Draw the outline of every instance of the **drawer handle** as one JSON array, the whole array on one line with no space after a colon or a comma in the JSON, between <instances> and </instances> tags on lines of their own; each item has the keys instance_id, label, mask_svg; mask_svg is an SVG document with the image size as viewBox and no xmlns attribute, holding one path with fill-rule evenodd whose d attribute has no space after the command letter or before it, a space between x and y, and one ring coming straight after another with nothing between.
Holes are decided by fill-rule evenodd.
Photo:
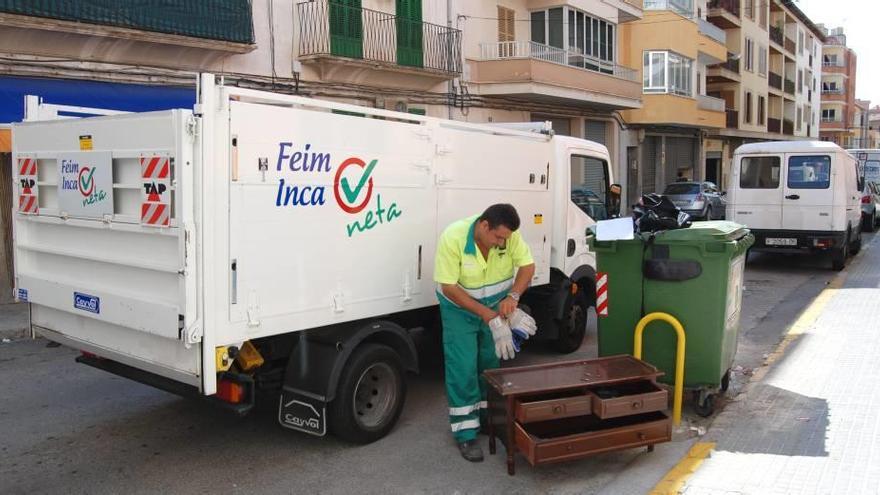
<instances>
[{"instance_id":1,"label":"drawer handle","mask_svg":"<svg viewBox=\"0 0 880 495\"><path fill-rule=\"evenodd\" d=\"M562 406L560 405L555 405L557 406L553 406L552 410L554 414L558 414L562 413Z\"/></svg>"},{"instance_id":2,"label":"drawer handle","mask_svg":"<svg viewBox=\"0 0 880 495\"><path fill-rule=\"evenodd\" d=\"M573 449L573 445L567 445L566 448L567 451L571 452Z\"/></svg>"},{"instance_id":3,"label":"drawer handle","mask_svg":"<svg viewBox=\"0 0 880 495\"><path fill-rule=\"evenodd\" d=\"M638 409L642 408L643 405L642 401L637 401L632 403L632 409Z\"/></svg>"},{"instance_id":4,"label":"drawer handle","mask_svg":"<svg viewBox=\"0 0 880 495\"><path fill-rule=\"evenodd\" d=\"M645 440L646 438L646 437L645 433L641 432L638 432L637 435L638 439L641 440Z\"/></svg>"}]
</instances>

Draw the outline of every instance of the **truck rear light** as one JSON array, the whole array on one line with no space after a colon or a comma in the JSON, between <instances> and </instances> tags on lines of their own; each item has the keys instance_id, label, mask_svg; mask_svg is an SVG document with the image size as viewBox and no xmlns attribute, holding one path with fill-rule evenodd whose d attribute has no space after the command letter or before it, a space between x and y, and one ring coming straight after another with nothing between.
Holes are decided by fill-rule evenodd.
<instances>
[{"instance_id":1,"label":"truck rear light","mask_svg":"<svg viewBox=\"0 0 880 495\"><path fill-rule=\"evenodd\" d=\"M222 400L233 404L237 404L241 402L244 397L244 388L241 384L225 379L221 379L217 385L217 397Z\"/></svg>"},{"instance_id":2,"label":"truck rear light","mask_svg":"<svg viewBox=\"0 0 880 495\"><path fill-rule=\"evenodd\" d=\"M102 359L101 357L94 354L90 352L85 351L81 351L81 355L87 358L96 359Z\"/></svg>"},{"instance_id":3,"label":"truck rear light","mask_svg":"<svg viewBox=\"0 0 880 495\"><path fill-rule=\"evenodd\" d=\"M864 195L861 199L861 203L864 204L870 204L871 202L871 196L869 195Z\"/></svg>"},{"instance_id":4,"label":"truck rear light","mask_svg":"<svg viewBox=\"0 0 880 495\"><path fill-rule=\"evenodd\" d=\"M832 247L833 243L831 239L814 239L813 243L815 248L816 247L826 249Z\"/></svg>"}]
</instances>

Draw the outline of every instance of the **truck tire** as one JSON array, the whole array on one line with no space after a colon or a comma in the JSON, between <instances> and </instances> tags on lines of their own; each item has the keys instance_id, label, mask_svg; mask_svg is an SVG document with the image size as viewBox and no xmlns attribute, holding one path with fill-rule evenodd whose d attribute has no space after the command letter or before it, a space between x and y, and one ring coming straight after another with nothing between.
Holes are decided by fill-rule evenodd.
<instances>
[{"instance_id":1,"label":"truck tire","mask_svg":"<svg viewBox=\"0 0 880 495\"><path fill-rule=\"evenodd\" d=\"M862 224L862 230L870 233L875 231L877 220L876 211L869 216L864 216Z\"/></svg>"},{"instance_id":2,"label":"truck tire","mask_svg":"<svg viewBox=\"0 0 880 495\"><path fill-rule=\"evenodd\" d=\"M849 254L851 255L855 255L859 253L861 249L862 245L862 236L861 229L856 229L857 235L856 239L853 242L850 247Z\"/></svg>"},{"instance_id":3,"label":"truck tire","mask_svg":"<svg viewBox=\"0 0 880 495\"><path fill-rule=\"evenodd\" d=\"M571 353L579 349L583 341L586 331L586 326L589 312L590 304L586 296L581 289L576 294L572 295L572 301L562 319L557 321L558 329L558 336L554 342L554 346L558 352L565 354Z\"/></svg>"},{"instance_id":4,"label":"truck tire","mask_svg":"<svg viewBox=\"0 0 880 495\"><path fill-rule=\"evenodd\" d=\"M373 442L383 437L393 428L401 413L406 394L406 387L404 373L400 358L394 350L384 345L366 343L356 349L342 371L335 399L329 404L328 419L331 432L339 438L353 443L364 444Z\"/></svg>"},{"instance_id":5,"label":"truck tire","mask_svg":"<svg viewBox=\"0 0 880 495\"><path fill-rule=\"evenodd\" d=\"M832 269L836 271L840 271L844 269L849 253L849 232L848 232L844 242L841 247L833 249L831 253Z\"/></svg>"}]
</instances>

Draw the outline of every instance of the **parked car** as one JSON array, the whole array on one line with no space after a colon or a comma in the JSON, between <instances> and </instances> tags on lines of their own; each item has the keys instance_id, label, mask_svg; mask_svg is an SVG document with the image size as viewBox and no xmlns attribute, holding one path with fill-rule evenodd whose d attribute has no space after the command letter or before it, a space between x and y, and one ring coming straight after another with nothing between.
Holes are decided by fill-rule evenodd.
<instances>
[{"instance_id":1,"label":"parked car","mask_svg":"<svg viewBox=\"0 0 880 495\"><path fill-rule=\"evenodd\" d=\"M861 201L862 221L862 230L868 232L874 232L880 220L878 217L878 210L880 210L880 187L877 182L866 181L862 193Z\"/></svg>"},{"instance_id":2,"label":"parked car","mask_svg":"<svg viewBox=\"0 0 880 495\"><path fill-rule=\"evenodd\" d=\"M676 206L697 220L716 220L725 218L726 201L716 185L710 182L676 182L666 186L664 193Z\"/></svg>"}]
</instances>

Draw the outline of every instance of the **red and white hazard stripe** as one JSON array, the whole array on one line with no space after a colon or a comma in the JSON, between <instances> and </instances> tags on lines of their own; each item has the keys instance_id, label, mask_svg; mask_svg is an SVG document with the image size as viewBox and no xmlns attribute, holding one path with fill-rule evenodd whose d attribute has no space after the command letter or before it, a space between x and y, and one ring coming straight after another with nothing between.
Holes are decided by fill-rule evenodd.
<instances>
[{"instance_id":1,"label":"red and white hazard stripe","mask_svg":"<svg viewBox=\"0 0 880 495\"><path fill-rule=\"evenodd\" d=\"M39 209L37 196L32 194L21 194L19 197L19 212L29 214L39 214Z\"/></svg>"},{"instance_id":2,"label":"red and white hazard stripe","mask_svg":"<svg viewBox=\"0 0 880 495\"><path fill-rule=\"evenodd\" d=\"M170 208L168 204L157 202L147 202L142 204L141 224L145 225L161 227L168 227L170 224Z\"/></svg>"},{"instance_id":3,"label":"red and white hazard stripe","mask_svg":"<svg viewBox=\"0 0 880 495\"><path fill-rule=\"evenodd\" d=\"M141 157L140 162L142 170L142 179L168 179L170 174L170 161L168 157L154 156L148 157Z\"/></svg>"},{"instance_id":4,"label":"red and white hazard stripe","mask_svg":"<svg viewBox=\"0 0 880 495\"><path fill-rule=\"evenodd\" d=\"M19 176L37 176L37 160L32 158L19 158Z\"/></svg>"},{"instance_id":5,"label":"red and white hazard stripe","mask_svg":"<svg viewBox=\"0 0 880 495\"><path fill-rule=\"evenodd\" d=\"M609 313L608 310L608 273L597 273L596 292L596 308L597 314L601 317L607 317Z\"/></svg>"}]
</instances>

